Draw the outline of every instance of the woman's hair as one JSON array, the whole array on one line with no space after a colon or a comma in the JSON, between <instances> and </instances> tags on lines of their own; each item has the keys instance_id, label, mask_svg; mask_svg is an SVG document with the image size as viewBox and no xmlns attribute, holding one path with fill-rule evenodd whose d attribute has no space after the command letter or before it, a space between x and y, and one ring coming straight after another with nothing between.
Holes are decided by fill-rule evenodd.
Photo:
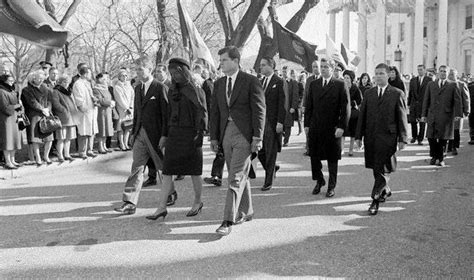
<instances>
[{"instance_id":1,"label":"woman's hair","mask_svg":"<svg viewBox=\"0 0 474 280\"><path fill-rule=\"evenodd\" d=\"M83 66L83 67L79 69L79 75L83 76L84 75L90 70L87 66Z\"/></svg>"},{"instance_id":2,"label":"woman's hair","mask_svg":"<svg viewBox=\"0 0 474 280\"><path fill-rule=\"evenodd\" d=\"M350 77L352 84L354 81L355 77L355 73L353 71L349 70L344 70L343 75L343 76L347 75Z\"/></svg>"},{"instance_id":3,"label":"woman's hair","mask_svg":"<svg viewBox=\"0 0 474 280\"><path fill-rule=\"evenodd\" d=\"M38 78L42 76L44 79L45 75L45 74L43 70L37 70L29 74L27 78L28 82L32 82L33 80Z\"/></svg>"},{"instance_id":4,"label":"woman's hair","mask_svg":"<svg viewBox=\"0 0 474 280\"><path fill-rule=\"evenodd\" d=\"M371 79L369 74L367 73L362 73L359 79L359 87L362 87L363 86L363 82L362 81L364 77L367 77L367 85L371 85Z\"/></svg>"},{"instance_id":5,"label":"woman's hair","mask_svg":"<svg viewBox=\"0 0 474 280\"><path fill-rule=\"evenodd\" d=\"M396 66L391 66L389 67L390 71L394 71L396 75L394 80L396 81L399 80L401 81L401 78L400 73L397 68Z\"/></svg>"},{"instance_id":6,"label":"woman's hair","mask_svg":"<svg viewBox=\"0 0 474 280\"><path fill-rule=\"evenodd\" d=\"M61 84L65 82L69 83L70 79L70 78L67 74L63 74L59 76L57 80L57 84Z\"/></svg>"}]
</instances>

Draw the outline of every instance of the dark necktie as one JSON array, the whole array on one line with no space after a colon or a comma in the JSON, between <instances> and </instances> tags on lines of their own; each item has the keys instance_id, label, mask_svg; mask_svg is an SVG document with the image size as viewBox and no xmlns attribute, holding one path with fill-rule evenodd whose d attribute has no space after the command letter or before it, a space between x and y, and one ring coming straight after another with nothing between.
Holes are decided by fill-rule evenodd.
<instances>
[{"instance_id":1,"label":"dark necktie","mask_svg":"<svg viewBox=\"0 0 474 280\"><path fill-rule=\"evenodd\" d=\"M326 87L328 81L325 79L324 82L323 87Z\"/></svg>"},{"instance_id":2,"label":"dark necktie","mask_svg":"<svg viewBox=\"0 0 474 280\"><path fill-rule=\"evenodd\" d=\"M230 99L232 92L232 78L230 77L228 78L227 91L227 97Z\"/></svg>"},{"instance_id":3,"label":"dark necktie","mask_svg":"<svg viewBox=\"0 0 474 280\"><path fill-rule=\"evenodd\" d=\"M263 83L263 89L266 90L268 77L265 77Z\"/></svg>"},{"instance_id":4,"label":"dark necktie","mask_svg":"<svg viewBox=\"0 0 474 280\"><path fill-rule=\"evenodd\" d=\"M379 90L378 99L381 100L382 96L382 88L379 88Z\"/></svg>"}]
</instances>

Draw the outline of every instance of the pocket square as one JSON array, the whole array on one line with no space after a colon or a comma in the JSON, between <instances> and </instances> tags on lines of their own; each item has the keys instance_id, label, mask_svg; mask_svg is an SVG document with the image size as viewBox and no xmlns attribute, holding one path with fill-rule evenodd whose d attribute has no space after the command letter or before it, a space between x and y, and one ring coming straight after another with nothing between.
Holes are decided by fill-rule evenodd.
<instances>
[{"instance_id":1,"label":"pocket square","mask_svg":"<svg viewBox=\"0 0 474 280\"><path fill-rule=\"evenodd\" d=\"M153 96L149 99L151 100L156 99L156 98L157 97Z\"/></svg>"},{"instance_id":2,"label":"pocket square","mask_svg":"<svg viewBox=\"0 0 474 280\"><path fill-rule=\"evenodd\" d=\"M276 88L277 85L276 84L272 86L272 88Z\"/></svg>"}]
</instances>

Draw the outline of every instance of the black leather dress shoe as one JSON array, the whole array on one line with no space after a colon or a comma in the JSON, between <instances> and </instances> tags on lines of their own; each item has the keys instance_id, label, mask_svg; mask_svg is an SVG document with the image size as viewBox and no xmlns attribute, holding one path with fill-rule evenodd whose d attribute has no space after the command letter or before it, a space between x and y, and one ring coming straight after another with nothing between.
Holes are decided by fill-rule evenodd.
<instances>
[{"instance_id":1,"label":"black leather dress shoe","mask_svg":"<svg viewBox=\"0 0 474 280\"><path fill-rule=\"evenodd\" d=\"M114 207L114 211L129 215L134 214L136 211L136 206L133 204L129 202L125 202L121 207L115 208Z\"/></svg>"},{"instance_id":2,"label":"black leather dress shoe","mask_svg":"<svg viewBox=\"0 0 474 280\"><path fill-rule=\"evenodd\" d=\"M313 195L316 195L320 193L321 188L325 185L325 181L324 180L322 181L317 181L317 183L312 192Z\"/></svg>"},{"instance_id":3,"label":"black leather dress shoe","mask_svg":"<svg viewBox=\"0 0 474 280\"><path fill-rule=\"evenodd\" d=\"M250 179L255 179L256 177L256 175L253 167L251 166L249 171L248 176Z\"/></svg>"},{"instance_id":4,"label":"black leather dress shoe","mask_svg":"<svg viewBox=\"0 0 474 280\"><path fill-rule=\"evenodd\" d=\"M250 221L253 219L253 215L242 215L241 217L237 219L237 221L233 224L237 225L241 224L245 222Z\"/></svg>"},{"instance_id":5,"label":"black leather dress shoe","mask_svg":"<svg viewBox=\"0 0 474 280\"><path fill-rule=\"evenodd\" d=\"M410 142L412 144L416 142L416 139L414 138L412 138Z\"/></svg>"},{"instance_id":6,"label":"black leather dress shoe","mask_svg":"<svg viewBox=\"0 0 474 280\"><path fill-rule=\"evenodd\" d=\"M220 227L216 230L216 233L223 236L226 236L230 234L232 227L232 222L228 221L223 221L223 222Z\"/></svg>"},{"instance_id":7,"label":"black leather dress shoe","mask_svg":"<svg viewBox=\"0 0 474 280\"><path fill-rule=\"evenodd\" d=\"M436 158L432 157L430 161L430 165L436 165Z\"/></svg>"},{"instance_id":8,"label":"black leather dress shoe","mask_svg":"<svg viewBox=\"0 0 474 280\"><path fill-rule=\"evenodd\" d=\"M371 204L368 210L369 214L372 215L376 215L378 211L379 205L379 201L374 199Z\"/></svg>"},{"instance_id":9,"label":"black leather dress shoe","mask_svg":"<svg viewBox=\"0 0 474 280\"><path fill-rule=\"evenodd\" d=\"M264 184L262 188L261 187L261 191L269 191L272 187L272 185Z\"/></svg>"},{"instance_id":10,"label":"black leather dress shoe","mask_svg":"<svg viewBox=\"0 0 474 280\"><path fill-rule=\"evenodd\" d=\"M385 202L387 198L391 196L392 194L390 189L387 185L381 192L379 199L379 202Z\"/></svg>"},{"instance_id":11,"label":"black leather dress shoe","mask_svg":"<svg viewBox=\"0 0 474 280\"><path fill-rule=\"evenodd\" d=\"M213 177L207 177L203 179L205 183L210 184L214 184L212 185L216 186L220 187L222 184L222 179L221 179L216 176L211 176Z\"/></svg>"},{"instance_id":12,"label":"black leather dress shoe","mask_svg":"<svg viewBox=\"0 0 474 280\"><path fill-rule=\"evenodd\" d=\"M144 188L152 186L157 184L157 182L155 178L149 178L144 182L142 187Z\"/></svg>"},{"instance_id":13,"label":"black leather dress shoe","mask_svg":"<svg viewBox=\"0 0 474 280\"><path fill-rule=\"evenodd\" d=\"M275 168L274 174L274 178L276 178L276 175L279 170L280 170L280 166L278 165L276 165Z\"/></svg>"},{"instance_id":14,"label":"black leather dress shoe","mask_svg":"<svg viewBox=\"0 0 474 280\"><path fill-rule=\"evenodd\" d=\"M328 189L327 194L326 192L326 197L333 197L335 194L334 188L330 188L332 189Z\"/></svg>"},{"instance_id":15,"label":"black leather dress shoe","mask_svg":"<svg viewBox=\"0 0 474 280\"><path fill-rule=\"evenodd\" d=\"M453 148L452 153L452 155L458 155L458 152L457 148Z\"/></svg>"}]
</instances>

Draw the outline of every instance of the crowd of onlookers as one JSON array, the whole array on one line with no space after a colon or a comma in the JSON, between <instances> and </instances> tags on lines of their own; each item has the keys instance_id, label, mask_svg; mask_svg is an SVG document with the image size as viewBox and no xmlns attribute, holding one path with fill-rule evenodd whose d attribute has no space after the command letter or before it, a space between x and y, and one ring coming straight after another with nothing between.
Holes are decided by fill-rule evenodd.
<instances>
[{"instance_id":1,"label":"crowd of onlookers","mask_svg":"<svg viewBox=\"0 0 474 280\"><path fill-rule=\"evenodd\" d=\"M39 166L52 163L51 155L56 154L58 162L72 161L76 158L85 159L117 150L126 151L131 149L129 143L133 120L134 88L136 81L130 77L131 70L122 67L113 77L107 72L98 73L94 77L90 68L84 63L77 64L77 75L72 77L61 73L48 62L42 62L41 68L28 75L26 86L19 91L13 75L7 70L2 71L0 77L0 149L4 152L0 157L6 169L17 169L21 164L15 159L16 151L21 150L23 141L22 135L26 135L29 160L23 164L35 164ZM389 84L400 89L406 94L406 100L410 110L409 120L412 125L412 143L424 140L417 135L425 132L422 126L419 131L415 127L419 124L421 112L417 112L415 102L410 93L410 81L419 76L424 76L431 80L436 79L437 73L431 69L427 71L424 67L420 68L417 76L401 75L396 66L391 66ZM318 63L313 63L313 72L299 71L285 67L280 71L275 69L275 74L297 85L297 96L288 98L296 100L298 108L292 110L293 119L298 125L298 134L303 133L302 121L305 96L310 82L320 76ZM371 76L365 72L357 78L354 72L337 65L333 72L334 77L344 80L350 96L351 110L355 114L361 104L365 91L373 86ZM207 108L209 111L213 83L220 75L212 72L197 63L193 68L194 78L201 84L206 96ZM53 115L60 119L62 127L53 133L43 134L38 124L44 118ZM154 78L168 86L171 82L166 65L160 63L154 71ZM348 156L353 156L355 128L358 119L353 115L344 136L351 138ZM451 69L447 79L456 82L463 82L472 85L472 77L463 73L460 77L455 69ZM455 140L448 145L449 152L456 154L459 146L459 132L462 127L462 120L455 126ZM284 146L288 145L290 133L286 132ZM113 136L116 140L117 148L111 149ZM294 122L290 121L286 128L291 130ZM71 146L75 147L76 153L71 153Z\"/></svg>"}]
</instances>

